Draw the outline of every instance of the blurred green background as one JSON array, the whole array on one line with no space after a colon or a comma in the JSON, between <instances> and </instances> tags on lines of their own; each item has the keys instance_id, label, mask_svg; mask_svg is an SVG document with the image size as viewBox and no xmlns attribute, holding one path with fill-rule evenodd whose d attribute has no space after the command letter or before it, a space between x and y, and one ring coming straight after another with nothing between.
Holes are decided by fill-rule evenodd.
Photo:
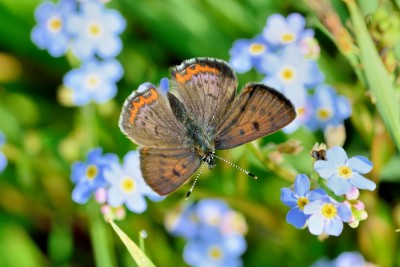
<instances>
[{"instance_id":1,"label":"blurred green background","mask_svg":"<svg viewBox=\"0 0 400 267\"><path fill-rule=\"evenodd\" d=\"M246 266L308 266L321 257L333 258L344 251L360 251L368 261L384 266L400 266L399 233L394 231L400 227L400 159L386 119L384 124L370 96L369 74L353 63L362 51L352 47L353 54L342 48L340 40L324 22L324 16L315 4L320 1L217 0L150 0L146 1L126 0L112 0L107 6L119 10L128 23L122 38L124 46L119 58L125 70L124 78L118 83L118 96L105 104L82 108L64 106L60 100L59 88L64 74L72 68L66 57L53 58L45 51L40 50L30 41L30 32L35 24L33 13L40 1L26 0L0 0L0 129L8 139L2 150L9 160L7 168L0 176L0 266L91 266L95 265L90 233L97 227L103 229L111 250L115 251L117 266L135 266L121 242L106 223L91 224L89 217L100 217L99 208L94 202L81 206L71 202L70 166L74 161L85 160L87 151L94 146L102 146L105 152L115 153L121 158L135 146L118 129L118 119L121 106L125 98L142 83L148 81L157 84L160 78L168 76L168 68L190 58L204 56L229 60L229 50L238 38L251 38L260 33L269 15L276 13L284 15L298 11L307 17L309 27L314 28L321 47L321 57L318 62L329 84L351 100L353 111L352 118L345 123L347 137L344 147L349 156L364 155L373 161L374 169L367 177L375 181L379 187L373 192L363 192L361 198L370 217L354 230L346 225L342 236L320 241L306 230L298 230L286 223L285 218L288 209L280 202L280 188L291 186L290 172L312 173L312 158L308 155L314 143L324 141L323 132L314 133L301 129L288 136L279 132L260 141L260 145L283 142L288 139L299 140L304 148L300 154L285 156L285 164L279 167L290 173L286 178L268 169L263 162L268 156L262 151L257 157L251 144L220 153L221 156L258 175L261 179L254 181L228 165L220 164L212 171L204 170L191 197L192 201L208 197L223 198L232 207L245 215L249 228L247 236L248 248L243 257ZM129 213L118 225L136 242L140 230L145 229L149 236L145 241L146 252L157 266L185 266L182 259L183 239L171 237L163 227L164 215L183 204L188 185L159 203L148 202L149 206L144 214ZM370 30L373 30L374 14L379 10L385 13L378 19L399 18L399 8L397 1L370 1L359 1L359 6ZM375 42L378 53L383 58L386 68L390 64L391 82L398 82L398 58L394 55L398 46L384 47ZM358 37L352 35L349 10L344 1L331 1L332 7L357 43ZM238 75L240 87L247 82L261 80L261 76L254 72ZM391 62L381 52L393 51ZM396 84L395 91L397 105L399 92ZM94 108L95 116L87 116Z\"/></svg>"}]
</instances>

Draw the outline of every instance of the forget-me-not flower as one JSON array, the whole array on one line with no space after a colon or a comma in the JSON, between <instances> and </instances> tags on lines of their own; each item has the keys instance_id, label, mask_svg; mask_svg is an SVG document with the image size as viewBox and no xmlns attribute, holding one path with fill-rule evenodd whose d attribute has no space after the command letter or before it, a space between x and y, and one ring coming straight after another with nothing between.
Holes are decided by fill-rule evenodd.
<instances>
[{"instance_id":1,"label":"forget-me-not flower","mask_svg":"<svg viewBox=\"0 0 400 267\"><path fill-rule=\"evenodd\" d=\"M122 41L118 35L125 29L126 23L124 19L118 11L106 9L102 3L95 1L81 2L79 13L69 16L66 25L66 29L73 39L72 48L76 55L83 60L86 60L92 58L96 55L104 59L106 59L114 57L120 53L122 49Z\"/></svg>"},{"instance_id":2,"label":"forget-me-not flower","mask_svg":"<svg viewBox=\"0 0 400 267\"><path fill-rule=\"evenodd\" d=\"M68 72L64 77L63 81L65 86L72 91L72 103L79 106L87 105L90 101L94 101L98 103L103 103L113 98L117 93L117 89L116 82L121 79L123 73L123 69L121 65L117 60L113 59L113 60L104 61L100 62L96 60L85 62L83 64L79 69L74 69Z\"/></svg>"},{"instance_id":3,"label":"forget-me-not flower","mask_svg":"<svg viewBox=\"0 0 400 267\"><path fill-rule=\"evenodd\" d=\"M191 266L218 267L222 266L231 267L239 267L243 265L243 263L240 257L245 251L247 246L244 237L238 234L234 234L226 236L222 236L217 233L206 238L191 239L185 246L184 251L184 260Z\"/></svg>"},{"instance_id":4,"label":"forget-me-not flower","mask_svg":"<svg viewBox=\"0 0 400 267\"><path fill-rule=\"evenodd\" d=\"M310 118L305 124L312 130L323 129L330 125L335 127L343 123L344 120L350 117L351 113L351 107L348 99L343 96L338 95L335 90L331 87L326 85L318 85L314 93L310 98L309 105L312 114Z\"/></svg>"},{"instance_id":5,"label":"forget-me-not flower","mask_svg":"<svg viewBox=\"0 0 400 267\"><path fill-rule=\"evenodd\" d=\"M376 188L376 184L370 180L361 175L371 171L372 167L372 162L365 157L361 156L356 156L349 159L343 148L338 146L335 146L327 150L326 155L327 160L319 160L314 163L314 167L321 177L328 180L327 185L336 195L342 195L348 193L353 186L360 189L374 190Z\"/></svg>"},{"instance_id":6,"label":"forget-me-not flower","mask_svg":"<svg viewBox=\"0 0 400 267\"><path fill-rule=\"evenodd\" d=\"M307 204L304 208L304 214L309 215L308 222L308 228L310 232L315 235L319 235L324 234L328 235L339 236L343 229L343 222L348 222L350 219L352 214L350 208L345 204L336 202L335 200L327 196L323 196L323 197Z\"/></svg>"},{"instance_id":7,"label":"forget-me-not flower","mask_svg":"<svg viewBox=\"0 0 400 267\"><path fill-rule=\"evenodd\" d=\"M353 251L355 252L343 252L333 260L323 259L321 259L311 265L311 267L371 267L376 266L376 265L366 262L363 256L358 252Z\"/></svg>"},{"instance_id":8,"label":"forget-me-not flower","mask_svg":"<svg viewBox=\"0 0 400 267\"><path fill-rule=\"evenodd\" d=\"M266 74L266 78L262 81L285 94L289 99L293 100L298 96L292 96L294 95L306 93L305 89L312 88L323 81L324 77L322 73L319 69L315 61L305 59L299 47L294 45L288 45L290 46L285 46L280 54L264 54L260 66L262 73Z\"/></svg>"},{"instance_id":9,"label":"forget-me-not flower","mask_svg":"<svg viewBox=\"0 0 400 267\"><path fill-rule=\"evenodd\" d=\"M199 231L199 219L197 215L197 205L193 204L186 205L177 209L170 211L165 218L165 225L167 229L172 235L182 237L189 239L193 238L197 236Z\"/></svg>"},{"instance_id":10,"label":"forget-me-not flower","mask_svg":"<svg viewBox=\"0 0 400 267\"><path fill-rule=\"evenodd\" d=\"M271 44L275 46L280 46L294 43L298 42L304 38L309 37L314 35L314 31L310 29L305 29L305 20L303 16L297 13L292 13L286 18L279 14L274 14L268 17L266 26L263 31L263 35L266 41Z\"/></svg>"},{"instance_id":11,"label":"forget-me-not flower","mask_svg":"<svg viewBox=\"0 0 400 267\"><path fill-rule=\"evenodd\" d=\"M66 53L70 42L70 37L65 28L66 19L72 15L76 8L76 4L75 1L67 0L62 0L56 4L48 1L42 3L35 9L35 18L38 24L33 29L31 33L31 39L40 49L47 49L50 54L54 57L58 57Z\"/></svg>"},{"instance_id":12,"label":"forget-me-not flower","mask_svg":"<svg viewBox=\"0 0 400 267\"><path fill-rule=\"evenodd\" d=\"M319 188L310 191L310 182L308 177L304 174L298 174L295 180L294 187L294 192L288 188L282 188L281 193L281 200L283 203L291 208L286 217L287 222L297 228L303 228L307 220L311 216L304 213L304 208L307 204L320 198L327 195L323 189Z\"/></svg>"},{"instance_id":13,"label":"forget-me-not flower","mask_svg":"<svg viewBox=\"0 0 400 267\"><path fill-rule=\"evenodd\" d=\"M104 171L108 168L114 163L118 162L118 157L114 154L108 154L102 155L102 148L97 148L92 150L88 153L86 162L77 162L72 165L71 180L76 185L72 193L72 199L76 202L80 204L86 203L92 194L99 188L107 186L108 184L104 177Z\"/></svg>"},{"instance_id":14,"label":"forget-me-not flower","mask_svg":"<svg viewBox=\"0 0 400 267\"><path fill-rule=\"evenodd\" d=\"M267 44L264 39L260 36L256 36L255 38L251 39L240 39L235 42L229 53L230 53L231 57L229 62L231 66L235 69L235 71L239 73L243 73L248 71L252 68L258 69L263 54L267 53L269 49Z\"/></svg>"},{"instance_id":15,"label":"forget-me-not flower","mask_svg":"<svg viewBox=\"0 0 400 267\"><path fill-rule=\"evenodd\" d=\"M3 171L6 167L7 166L7 162L8 162L6 157L0 150L0 173L3 172ZM0 148L4 145L5 141L4 133L0 132Z\"/></svg>"},{"instance_id":16,"label":"forget-me-not flower","mask_svg":"<svg viewBox=\"0 0 400 267\"><path fill-rule=\"evenodd\" d=\"M140 168L139 152L135 151L132 151L124 156L123 166L117 163L112 164L105 172L105 178L110 185L107 194L108 199L107 201L110 206L117 207L125 204L128 209L136 213L141 213L145 211L147 207L147 204L144 197L147 196L154 200L160 200L164 198L159 196L144 182Z\"/></svg>"}]
</instances>

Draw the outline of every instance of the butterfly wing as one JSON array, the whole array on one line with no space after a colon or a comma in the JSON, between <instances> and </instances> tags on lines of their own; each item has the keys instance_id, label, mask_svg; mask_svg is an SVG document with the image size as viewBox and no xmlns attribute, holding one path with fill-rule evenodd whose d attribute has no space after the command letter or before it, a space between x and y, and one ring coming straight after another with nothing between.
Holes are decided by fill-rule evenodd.
<instances>
[{"instance_id":1,"label":"butterfly wing","mask_svg":"<svg viewBox=\"0 0 400 267\"><path fill-rule=\"evenodd\" d=\"M175 147L190 146L190 139L186 136L184 127L176 118L172 111L168 100L166 94L150 83L146 83L143 88L133 92L127 99L123 106L119 121L119 125L122 132L134 142L142 146L149 147Z\"/></svg>"},{"instance_id":2,"label":"butterfly wing","mask_svg":"<svg viewBox=\"0 0 400 267\"><path fill-rule=\"evenodd\" d=\"M292 103L281 93L260 83L251 83L246 85L230 110L226 120L221 123L217 129L217 136L215 142L216 149L229 149L254 140L277 131L285 126L295 119L296 115L295 109Z\"/></svg>"},{"instance_id":3,"label":"butterfly wing","mask_svg":"<svg viewBox=\"0 0 400 267\"><path fill-rule=\"evenodd\" d=\"M174 191L187 181L193 173L197 170L201 163L201 159L195 152L193 148L142 148L140 151L141 170L145 181L154 191L161 195L166 195Z\"/></svg>"},{"instance_id":4,"label":"butterfly wing","mask_svg":"<svg viewBox=\"0 0 400 267\"><path fill-rule=\"evenodd\" d=\"M196 122L205 129L212 127L212 131L220 123L227 113L235 97L237 85L237 79L235 74L231 67L225 62L221 60L210 58L196 58L184 61L181 65L171 68L172 83L171 85L172 91L176 92L178 97L181 101L192 118Z\"/></svg>"}]
</instances>

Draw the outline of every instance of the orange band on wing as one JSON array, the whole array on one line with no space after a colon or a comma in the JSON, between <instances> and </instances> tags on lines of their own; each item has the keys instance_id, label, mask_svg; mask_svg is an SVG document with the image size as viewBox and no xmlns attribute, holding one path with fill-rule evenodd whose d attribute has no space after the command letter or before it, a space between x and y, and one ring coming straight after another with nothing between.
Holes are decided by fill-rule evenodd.
<instances>
[{"instance_id":1,"label":"orange band on wing","mask_svg":"<svg viewBox=\"0 0 400 267\"><path fill-rule=\"evenodd\" d=\"M132 101L131 103L132 107L130 110L130 122L133 124L136 117L137 113L142 106L146 104L148 104L155 101L158 97L158 92L153 88L143 95L139 96Z\"/></svg>"},{"instance_id":2,"label":"orange band on wing","mask_svg":"<svg viewBox=\"0 0 400 267\"><path fill-rule=\"evenodd\" d=\"M187 68L185 73L184 74L176 73L175 77L178 82L183 83L192 78L192 76L201 72L207 72L216 74L220 73L218 69L207 66L203 66L199 64L197 64L194 69L190 68Z\"/></svg>"}]
</instances>

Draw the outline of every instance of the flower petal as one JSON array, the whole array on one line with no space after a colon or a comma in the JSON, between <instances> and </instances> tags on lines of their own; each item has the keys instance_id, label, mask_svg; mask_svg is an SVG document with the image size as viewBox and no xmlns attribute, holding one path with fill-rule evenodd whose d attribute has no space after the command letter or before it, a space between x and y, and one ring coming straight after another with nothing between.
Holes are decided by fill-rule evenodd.
<instances>
[{"instance_id":1,"label":"flower petal","mask_svg":"<svg viewBox=\"0 0 400 267\"><path fill-rule=\"evenodd\" d=\"M315 235L319 235L323 233L325 226L325 220L323 216L319 215L313 215L309 218L308 223L309 232Z\"/></svg>"},{"instance_id":2,"label":"flower petal","mask_svg":"<svg viewBox=\"0 0 400 267\"><path fill-rule=\"evenodd\" d=\"M327 160L331 162L333 162L340 165L344 165L347 159L348 159L347 155L345 151L342 147L338 146L335 146L327 150Z\"/></svg>"},{"instance_id":3,"label":"flower petal","mask_svg":"<svg viewBox=\"0 0 400 267\"><path fill-rule=\"evenodd\" d=\"M335 176L331 178L328 182L327 186L338 196L343 195L347 193L351 190L351 185L349 181L350 180L346 180L335 175Z\"/></svg>"},{"instance_id":4,"label":"flower petal","mask_svg":"<svg viewBox=\"0 0 400 267\"><path fill-rule=\"evenodd\" d=\"M294 190L295 194L299 196L303 196L310 191L310 182L308 177L304 174L298 174L295 180L294 186Z\"/></svg>"},{"instance_id":5,"label":"flower petal","mask_svg":"<svg viewBox=\"0 0 400 267\"><path fill-rule=\"evenodd\" d=\"M331 178L332 177L336 174L336 164L330 161L320 160L319 160L314 163L314 168L322 178L327 179Z\"/></svg>"},{"instance_id":6,"label":"flower petal","mask_svg":"<svg viewBox=\"0 0 400 267\"><path fill-rule=\"evenodd\" d=\"M136 213L141 213L145 211L147 207L147 204L143 196L139 194L133 194L126 197L126 205L128 209Z\"/></svg>"},{"instance_id":7,"label":"flower petal","mask_svg":"<svg viewBox=\"0 0 400 267\"><path fill-rule=\"evenodd\" d=\"M286 221L290 224L299 229L303 228L306 222L308 216L305 215L300 209L296 207L297 208L292 208L288 213L286 217Z\"/></svg>"},{"instance_id":8,"label":"flower petal","mask_svg":"<svg viewBox=\"0 0 400 267\"><path fill-rule=\"evenodd\" d=\"M339 219L331 219L326 222L325 233L329 235L338 236L340 235L343 229L343 222Z\"/></svg>"},{"instance_id":9,"label":"flower petal","mask_svg":"<svg viewBox=\"0 0 400 267\"><path fill-rule=\"evenodd\" d=\"M361 174L364 174L370 172L372 169L372 162L367 159L366 157L360 156L356 156L351 158L348 160L348 165L351 169L356 171Z\"/></svg>"},{"instance_id":10,"label":"flower petal","mask_svg":"<svg viewBox=\"0 0 400 267\"><path fill-rule=\"evenodd\" d=\"M338 204L336 208L337 208L339 216L342 221L347 222L349 221L352 215L351 209L345 204Z\"/></svg>"},{"instance_id":11,"label":"flower petal","mask_svg":"<svg viewBox=\"0 0 400 267\"><path fill-rule=\"evenodd\" d=\"M297 198L294 197L293 191L292 191L288 188L282 188L281 191L281 201L286 205L290 207L294 207L297 206Z\"/></svg>"},{"instance_id":12,"label":"flower petal","mask_svg":"<svg viewBox=\"0 0 400 267\"><path fill-rule=\"evenodd\" d=\"M349 180L352 185L360 189L364 189L372 191L376 188L376 184L372 181L368 179L357 173L354 173L352 177Z\"/></svg>"},{"instance_id":13,"label":"flower petal","mask_svg":"<svg viewBox=\"0 0 400 267\"><path fill-rule=\"evenodd\" d=\"M111 186L108 191L108 204L113 207L117 207L122 205L124 202L125 198L125 194L120 190L119 185L114 185L116 186Z\"/></svg>"}]
</instances>

